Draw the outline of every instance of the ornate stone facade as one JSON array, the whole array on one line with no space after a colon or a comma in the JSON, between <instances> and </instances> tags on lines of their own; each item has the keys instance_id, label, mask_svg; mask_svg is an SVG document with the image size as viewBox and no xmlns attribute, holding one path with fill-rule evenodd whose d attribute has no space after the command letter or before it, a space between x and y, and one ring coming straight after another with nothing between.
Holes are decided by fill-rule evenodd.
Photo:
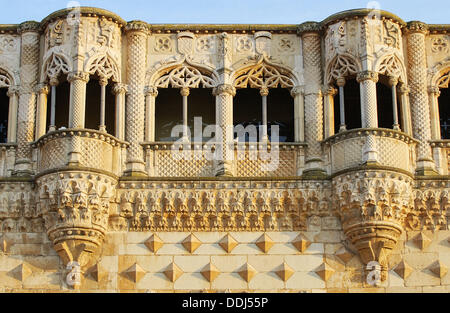
<instances>
[{"instance_id":1,"label":"ornate stone facade","mask_svg":"<svg viewBox=\"0 0 450 313\"><path fill-rule=\"evenodd\" d=\"M319 23L312 22L296 25L153 25L138 21L126 22L112 12L91 8L56 11L40 23L26 22L19 25L0 25L0 88L6 88L9 99L7 142L0 145L0 292L84 290L89 291L253 291L404 292L450 291L450 264L449 193L450 141L441 138L438 99L441 88L448 88L450 68L449 26L404 21L389 12L382 12L375 18L370 10L353 10L334 15ZM185 127L188 122L187 110L192 89L209 88L215 99L216 124L224 136L214 142L191 142L184 131L182 144L156 141L156 106L161 89L179 89ZM244 88L257 89L263 103L263 134L259 143L235 141L233 133L233 99ZM289 91L293 101L293 112L283 112L293 118L293 143L270 143L267 127L267 102L275 88ZM360 128L346 129L344 85L353 78L360 87ZM381 129L377 92L380 83L386 83L393 96L393 127ZM101 92L98 129L88 129L87 103L89 83L98 79ZM55 114L61 105L55 94L63 82L69 85L67 126L57 129ZM107 129L105 120L106 88L111 88L114 98L114 133ZM278 159L275 168L258 153L262 149ZM340 95L340 129L336 129L337 110L333 101ZM178 160L174 151L190 157ZM380 279L370 280L374 271Z\"/></svg>"}]
</instances>

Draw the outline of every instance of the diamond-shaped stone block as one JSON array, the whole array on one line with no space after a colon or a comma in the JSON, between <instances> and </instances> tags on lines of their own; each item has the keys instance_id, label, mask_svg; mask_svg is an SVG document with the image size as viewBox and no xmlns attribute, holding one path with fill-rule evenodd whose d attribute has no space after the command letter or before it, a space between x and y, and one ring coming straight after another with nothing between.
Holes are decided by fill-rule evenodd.
<instances>
[{"instance_id":1,"label":"diamond-shaped stone block","mask_svg":"<svg viewBox=\"0 0 450 313\"><path fill-rule=\"evenodd\" d=\"M184 272L174 263L172 263L172 264L168 266L164 272L165 276L172 282L174 282L184 274Z\"/></svg>"},{"instance_id":2,"label":"diamond-shaped stone block","mask_svg":"<svg viewBox=\"0 0 450 313\"><path fill-rule=\"evenodd\" d=\"M95 264L89 271L89 272L92 278L97 282L99 282L104 279L107 275L107 274L103 268L98 264Z\"/></svg>"},{"instance_id":3,"label":"diamond-shaped stone block","mask_svg":"<svg viewBox=\"0 0 450 313\"><path fill-rule=\"evenodd\" d=\"M227 253L231 253L234 248L238 245L238 242L229 234L227 234L224 238L220 240L219 244Z\"/></svg>"},{"instance_id":4,"label":"diamond-shaped stone block","mask_svg":"<svg viewBox=\"0 0 450 313\"><path fill-rule=\"evenodd\" d=\"M265 253L269 252L269 251L272 247L274 244L273 240L266 234L265 234L259 238L256 242L256 244L261 251Z\"/></svg>"},{"instance_id":5,"label":"diamond-shaped stone block","mask_svg":"<svg viewBox=\"0 0 450 313\"><path fill-rule=\"evenodd\" d=\"M396 267L394 270L401 278L405 279L409 277L410 275L414 270L412 267L403 260L396 266Z\"/></svg>"},{"instance_id":6,"label":"diamond-shaped stone block","mask_svg":"<svg viewBox=\"0 0 450 313\"><path fill-rule=\"evenodd\" d=\"M182 243L182 244L187 251L191 253L195 252L201 245L202 244L200 240L192 234L186 238Z\"/></svg>"},{"instance_id":7,"label":"diamond-shaped stone block","mask_svg":"<svg viewBox=\"0 0 450 313\"><path fill-rule=\"evenodd\" d=\"M414 237L413 241L416 245L418 247L422 250L426 249L431 243L432 241L425 233L421 232L415 237Z\"/></svg>"},{"instance_id":8,"label":"diamond-shaped stone block","mask_svg":"<svg viewBox=\"0 0 450 313\"><path fill-rule=\"evenodd\" d=\"M22 264L18 266L11 271L11 274L18 280L22 282L23 282L32 274L32 270L31 269L27 264L23 263Z\"/></svg>"},{"instance_id":9,"label":"diamond-shaped stone block","mask_svg":"<svg viewBox=\"0 0 450 313\"><path fill-rule=\"evenodd\" d=\"M300 234L292 243L297 250L302 253L303 253L310 247L311 243L304 235Z\"/></svg>"},{"instance_id":10,"label":"diamond-shaped stone block","mask_svg":"<svg viewBox=\"0 0 450 313\"><path fill-rule=\"evenodd\" d=\"M247 283L251 281L256 274L257 272L250 264L246 263L240 270L238 273Z\"/></svg>"},{"instance_id":11,"label":"diamond-shaped stone block","mask_svg":"<svg viewBox=\"0 0 450 313\"><path fill-rule=\"evenodd\" d=\"M341 260L345 263L349 262L353 257L355 255L349 251L349 250L344 247L343 247L337 251L335 255Z\"/></svg>"},{"instance_id":12,"label":"diamond-shaped stone block","mask_svg":"<svg viewBox=\"0 0 450 313\"><path fill-rule=\"evenodd\" d=\"M315 271L326 283L330 277L335 273L335 271L329 264L325 263L324 263L318 268Z\"/></svg>"},{"instance_id":13,"label":"diamond-shaped stone block","mask_svg":"<svg viewBox=\"0 0 450 313\"><path fill-rule=\"evenodd\" d=\"M146 272L136 263L135 264L125 271L125 273L129 279L135 283L137 283L145 276Z\"/></svg>"},{"instance_id":14,"label":"diamond-shaped stone block","mask_svg":"<svg viewBox=\"0 0 450 313\"><path fill-rule=\"evenodd\" d=\"M155 234L154 234L144 243L147 248L153 253L156 253L163 245L164 244L160 237Z\"/></svg>"},{"instance_id":15,"label":"diamond-shaped stone block","mask_svg":"<svg viewBox=\"0 0 450 313\"><path fill-rule=\"evenodd\" d=\"M202 269L201 273L205 278L208 282L212 282L218 277L220 273L218 269L211 263L206 266L206 267Z\"/></svg>"},{"instance_id":16,"label":"diamond-shaped stone block","mask_svg":"<svg viewBox=\"0 0 450 313\"><path fill-rule=\"evenodd\" d=\"M430 269L437 277L442 278L447 274L448 270L446 266L440 261L437 261L431 265Z\"/></svg>"},{"instance_id":17,"label":"diamond-shaped stone block","mask_svg":"<svg viewBox=\"0 0 450 313\"><path fill-rule=\"evenodd\" d=\"M289 280L290 277L294 274L294 270L286 263L284 263L276 272L276 273L280 278L282 280L285 282Z\"/></svg>"}]
</instances>

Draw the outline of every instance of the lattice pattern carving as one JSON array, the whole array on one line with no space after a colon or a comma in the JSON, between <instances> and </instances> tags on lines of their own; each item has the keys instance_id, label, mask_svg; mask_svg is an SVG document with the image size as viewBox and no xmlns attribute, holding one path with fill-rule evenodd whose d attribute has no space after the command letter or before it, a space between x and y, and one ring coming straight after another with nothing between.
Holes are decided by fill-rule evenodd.
<instances>
[{"instance_id":1,"label":"lattice pattern carving","mask_svg":"<svg viewBox=\"0 0 450 313\"><path fill-rule=\"evenodd\" d=\"M234 176L241 177L293 177L297 176L296 157L296 151L279 151L279 156L278 165L276 166L274 171L269 171L268 168L270 165L271 161L264 161L254 155L253 156L251 151L239 151L238 149L237 153L236 170L236 175Z\"/></svg>"},{"instance_id":2,"label":"lattice pattern carving","mask_svg":"<svg viewBox=\"0 0 450 313\"><path fill-rule=\"evenodd\" d=\"M177 160L173 158L171 150L163 150L155 152L155 167L156 171L155 176L160 177L210 177L214 176L213 162L208 160L203 156L197 159L195 157L191 160Z\"/></svg>"},{"instance_id":3,"label":"lattice pattern carving","mask_svg":"<svg viewBox=\"0 0 450 313\"><path fill-rule=\"evenodd\" d=\"M197 69L191 66L184 65L176 68L172 70L158 79L155 84L157 88L169 88L169 86L176 88L198 88L201 86L204 88L214 88L216 85L214 78L206 75L201 72Z\"/></svg>"},{"instance_id":4,"label":"lattice pattern carving","mask_svg":"<svg viewBox=\"0 0 450 313\"><path fill-rule=\"evenodd\" d=\"M291 78L287 75L281 72L276 67L266 64L262 63L252 68L243 70L243 71L237 73L234 85L237 88L247 88L247 87L259 89L264 88L276 88L279 86L282 88L293 88L294 84Z\"/></svg>"}]
</instances>

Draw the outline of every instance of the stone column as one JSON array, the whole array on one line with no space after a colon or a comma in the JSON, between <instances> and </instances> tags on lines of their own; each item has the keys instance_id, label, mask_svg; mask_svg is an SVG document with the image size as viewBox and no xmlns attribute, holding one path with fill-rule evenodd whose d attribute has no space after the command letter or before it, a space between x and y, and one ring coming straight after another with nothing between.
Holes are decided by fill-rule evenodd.
<instances>
[{"instance_id":1,"label":"stone column","mask_svg":"<svg viewBox=\"0 0 450 313\"><path fill-rule=\"evenodd\" d=\"M297 86L292 89L291 95L294 99L294 124L295 138L295 142L305 142L304 128L305 130L304 101L304 87Z\"/></svg>"},{"instance_id":2,"label":"stone column","mask_svg":"<svg viewBox=\"0 0 450 313\"><path fill-rule=\"evenodd\" d=\"M308 145L306 152L306 168L303 175L325 174L323 166L321 141L323 141L323 103L321 87L322 85L322 69L321 60L322 56L321 51L320 24L312 22L303 24L299 28L302 37L304 65L305 95L305 126L305 138Z\"/></svg>"},{"instance_id":3,"label":"stone column","mask_svg":"<svg viewBox=\"0 0 450 313\"><path fill-rule=\"evenodd\" d=\"M106 103L106 87L108 84L108 79L104 78L100 78L99 82L101 89L100 109L100 122L99 131L102 132L107 132L106 127L105 117Z\"/></svg>"},{"instance_id":4,"label":"stone column","mask_svg":"<svg viewBox=\"0 0 450 313\"><path fill-rule=\"evenodd\" d=\"M116 84L113 89L114 95L115 93L116 113L116 119L115 123L116 127L116 132L115 136L120 140L125 140L125 98L127 91L128 90L126 85L122 84Z\"/></svg>"},{"instance_id":5,"label":"stone column","mask_svg":"<svg viewBox=\"0 0 450 313\"><path fill-rule=\"evenodd\" d=\"M269 142L268 129L268 124L267 105L267 101L269 93L269 89L265 87L260 90L260 94L262 98L262 127L261 142L263 143L267 143Z\"/></svg>"},{"instance_id":6,"label":"stone column","mask_svg":"<svg viewBox=\"0 0 450 313\"><path fill-rule=\"evenodd\" d=\"M187 88L181 88L180 93L182 97L182 104L183 124L183 141L186 142L190 141L191 137L188 133L188 128L189 130L188 123L188 98L190 94L190 89L186 87Z\"/></svg>"},{"instance_id":7,"label":"stone column","mask_svg":"<svg viewBox=\"0 0 450 313\"><path fill-rule=\"evenodd\" d=\"M337 79L336 83L339 88L340 109L340 127L339 132L343 132L347 130L346 125L345 106L345 97L344 88L346 83L346 79L342 77Z\"/></svg>"},{"instance_id":8,"label":"stone column","mask_svg":"<svg viewBox=\"0 0 450 313\"><path fill-rule=\"evenodd\" d=\"M334 97L337 93L336 89L330 86L325 86L323 90L324 98L324 120L325 124L324 131L324 138L328 138L334 135L335 135L335 125L334 102Z\"/></svg>"},{"instance_id":9,"label":"stone column","mask_svg":"<svg viewBox=\"0 0 450 313\"><path fill-rule=\"evenodd\" d=\"M85 129L85 115L86 93L86 86L89 79L89 74L84 72L73 72L68 75L68 80L70 84L70 101L69 124L69 128L74 129Z\"/></svg>"},{"instance_id":10,"label":"stone column","mask_svg":"<svg viewBox=\"0 0 450 313\"><path fill-rule=\"evenodd\" d=\"M434 86L428 88L429 94L430 115L431 131L431 136L432 140L440 140L441 138L440 125L440 121L439 106L438 99L440 95L440 91L439 87Z\"/></svg>"},{"instance_id":11,"label":"stone column","mask_svg":"<svg viewBox=\"0 0 450 313\"><path fill-rule=\"evenodd\" d=\"M146 68L146 58L148 31L148 25L143 22L135 21L127 24L126 28L128 45L127 74L128 93L126 109L126 140L130 143L127 154L127 166L125 175L130 176L146 176L143 147L140 145L144 141L145 121L145 96L144 92Z\"/></svg>"},{"instance_id":12,"label":"stone column","mask_svg":"<svg viewBox=\"0 0 450 313\"><path fill-rule=\"evenodd\" d=\"M47 97L49 93L49 89L47 85L41 84L39 86L38 84L36 91L38 94L38 101L36 121L36 126L35 139L36 141L40 138L46 134L47 112Z\"/></svg>"},{"instance_id":13,"label":"stone column","mask_svg":"<svg viewBox=\"0 0 450 313\"><path fill-rule=\"evenodd\" d=\"M392 92L392 96L393 116L393 121L394 121L393 125L393 129L396 130L400 130L400 128L398 116L397 94L397 92L398 78L394 77L389 77L389 84L391 88Z\"/></svg>"},{"instance_id":14,"label":"stone column","mask_svg":"<svg viewBox=\"0 0 450 313\"><path fill-rule=\"evenodd\" d=\"M234 132L233 109L233 99L236 94L236 89L232 85L222 84L214 89L213 93L216 98L216 124L220 130L222 135L220 139L222 140L218 145L220 149L218 151L219 155L216 163L215 176L233 176L234 145Z\"/></svg>"},{"instance_id":15,"label":"stone column","mask_svg":"<svg viewBox=\"0 0 450 313\"><path fill-rule=\"evenodd\" d=\"M435 167L433 162L429 140L431 140L431 133L430 112L427 85L427 73L426 52L425 37L428 32L427 26L423 23L419 22L412 22L408 24L407 33L408 68L409 72L409 81L411 92L410 97L412 116L413 135L419 142L417 149L417 164L416 173L420 175L435 174Z\"/></svg>"},{"instance_id":16,"label":"stone column","mask_svg":"<svg viewBox=\"0 0 450 313\"><path fill-rule=\"evenodd\" d=\"M36 98L35 87L38 81L39 65L39 60L40 38L39 32L40 24L36 22L25 22L19 26L19 32L21 35L21 65L20 77L21 85L19 97L18 114L18 118L17 141L18 145L15 169L17 175L22 176L32 175L32 151L30 143L34 141L36 102Z\"/></svg>"},{"instance_id":17,"label":"stone column","mask_svg":"<svg viewBox=\"0 0 450 313\"><path fill-rule=\"evenodd\" d=\"M146 127L145 128L145 141L148 142L154 142L155 140L155 102L156 98L158 95L158 90L156 87L150 86L148 87L147 87L145 91L146 99L146 116L145 123Z\"/></svg>"},{"instance_id":18,"label":"stone column","mask_svg":"<svg viewBox=\"0 0 450 313\"><path fill-rule=\"evenodd\" d=\"M403 132L411 136L412 136L411 112L410 108L409 97L409 89L405 84L401 84L399 90L400 99L401 103L400 108L403 127Z\"/></svg>"},{"instance_id":19,"label":"stone column","mask_svg":"<svg viewBox=\"0 0 450 313\"><path fill-rule=\"evenodd\" d=\"M16 143L17 139L17 133L18 103L18 99L19 89L16 87L10 87L7 94L9 98L8 130L7 137L8 135L7 142L10 143Z\"/></svg>"},{"instance_id":20,"label":"stone column","mask_svg":"<svg viewBox=\"0 0 450 313\"><path fill-rule=\"evenodd\" d=\"M360 84L361 96L362 128L378 128L377 99L376 84L378 81L378 73L370 71L365 71L358 74L357 79ZM374 135L371 134L366 137L366 142L363 151L363 163L378 163L378 158L377 143Z\"/></svg>"}]
</instances>

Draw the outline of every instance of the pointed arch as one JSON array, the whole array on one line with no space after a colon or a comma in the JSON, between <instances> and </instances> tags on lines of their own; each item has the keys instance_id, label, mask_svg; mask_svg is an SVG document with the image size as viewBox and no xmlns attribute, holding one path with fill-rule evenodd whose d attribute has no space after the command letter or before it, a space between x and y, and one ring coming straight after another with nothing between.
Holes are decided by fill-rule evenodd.
<instances>
[{"instance_id":1,"label":"pointed arch","mask_svg":"<svg viewBox=\"0 0 450 313\"><path fill-rule=\"evenodd\" d=\"M198 88L201 86L204 88L212 88L216 87L216 80L212 77L207 74L203 73L198 69L188 65L184 64L185 65L178 66L170 70L161 76L156 80L154 84L156 88L166 88L170 87L175 88Z\"/></svg>"},{"instance_id":2,"label":"pointed arch","mask_svg":"<svg viewBox=\"0 0 450 313\"><path fill-rule=\"evenodd\" d=\"M375 71L382 75L390 76L399 78L400 82L406 83L406 72L402 62L400 58L395 54L390 54L379 58L375 66Z\"/></svg>"},{"instance_id":3,"label":"pointed arch","mask_svg":"<svg viewBox=\"0 0 450 313\"><path fill-rule=\"evenodd\" d=\"M245 62L243 67L236 70L232 75L234 88L245 88L249 87L258 89L263 88L275 88L279 87L284 88L292 88L297 85L298 80L291 70L279 64L269 62L265 56L264 56L252 63Z\"/></svg>"},{"instance_id":4,"label":"pointed arch","mask_svg":"<svg viewBox=\"0 0 450 313\"><path fill-rule=\"evenodd\" d=\"M328 85L335 81L339 78L344 78L349 76L353 76L360 72L362 67L355 57L349 54L338 54L332 59L327 68L327 79Z\"/></svg>"},{"instance_id":5,"label":"pointed arch","mask_svg":"<svg viewBox=\"0 0 450 313\"><path fill-rule=\"evenodd\" d=\"M44 63L41 80L41 82L45 82L46 80L57 79L60 74L67 74L71 71L71 67L67 57L61 54L54 52L47 59Z\"/></svg>"},{"instance_id":6,"label":"pointed arch","mask_svg":"<svg viewBox=\"0 0 450 313\"><path fill-rule=\"evenodd\" d=\"M13 86L13 80L11 76L8 72L0 68L0 88L8 88L12 86Z\"/></svg>"},{"instance_id":7,"label":"pointed arch","mask_svg":"<svg viewBox=\"0 0 450 313\"><path fill-rule=\"evenodd\" d=\"M85 68L87 73L91 75L97 74L100 78L110 79L115 82L120 82L120 74L119 67L114 59L107 53L101 53L103 54L98 54L90 58L87 62Z\"/></svg>"},{"instance_id":8,"label":"pointed arch","mask_svg":"<svg viewBox=\"0 0 450 313\"><path fill-rule=\"evenodd\" d=\"M429 84L429 86L435 86L439 88L447 88L449 87L450 79L450 59L449 59L444 62L439 63L435 68L434 71L434 75L432 75Z\"/></svg>"}]
</instances>

